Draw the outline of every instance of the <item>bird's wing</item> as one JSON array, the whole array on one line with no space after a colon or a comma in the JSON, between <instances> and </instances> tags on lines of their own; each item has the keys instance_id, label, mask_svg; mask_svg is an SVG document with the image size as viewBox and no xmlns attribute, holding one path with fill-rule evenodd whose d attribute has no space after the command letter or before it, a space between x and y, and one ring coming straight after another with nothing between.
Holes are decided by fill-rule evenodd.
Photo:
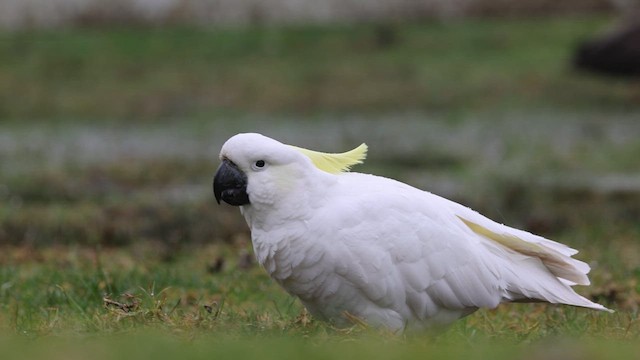
<instances>
[{"instance_id":1,"label":"bird's wing","mask_svg":"<svg viewBox=\"0 0 640 360\"><path fill-rule=\"evenodd\" d=\"M360 287L370 300L382 306L404 301L419 320L434 317L441 309L462 310L484 307L493 308L503 301L534 300L568 304L604 310L602 306L594 303L575 293L569 285L575 283L588 283L589 265L569 257L577 252L564 245L518 230L498 224L463 206L432 194L383 178L361 178L360 188L370 189L377 196L364 195L345 206L352 214L332 214L343 217L344 238L340 240L345 259L344 274L353 283ZM367 184L368 181L381 182L376 185ZM403 294L404 300L398 296L398 292Z\"/></svg>"},{"instance_id":2,"label":"bird's wing","mask_svg":"<svg viewBox=\"0 0 640 360\"><path fill-rule=\"evenodd\" d=\"M422 319L437 316L442 309L455 310L473 309L485 307L494 308L500 303L502 290L505 285L501 272L499 263L495 261L489 253L481 247L478 241L460 236L453 222L445 221L441 218L432 218L422 215L419 223L414 225L414 234L409 241L395 240L399 243L391 251L396 266L401 275L407 297L407 303L417 318Z\"/></svg>"},{"instance_id":3,"label":"bird's wing","mask_svg":"<svg viewBox=\"0 0 640 360\"><path fill-rule=\"evenodd\" d=\"M610 310L579 295L570 287L574 285L590 285L588 275L590 269L589 265L579 260L572 258L578 251L565 245L525 231L516 229L493 221L470 209L459 204L446 200L457 218L479 239L484 247L490 250L502 263L502 273L506 283L505 300L537 300L586 307L601 310Z\"/></svg>"},{"instance_id":4,"label":"bird's wing","mask_svg":"<svg viewBox=\"0 0 640 360\"><path fill-rule=\"evenodd\" d=\"M587 264L571 257L579 252L565 245L528 232L497 223L470 209L459 204L448 201L449 208L467 227L482 238L491 240L519 253L539 258L550 271L569 285L589 285L590 281L587 275L591 268Z\"/></svg>"},{"instance_id":5,"label":"bird's wing","mask_svg":"<svg viewBox=\"0 0 640 360\"><path fill-rule=\"evenodd\" d=\"M577 294L570 286L577 284L589 285L587 273L591 270L587 263L571 258L577 251L567 246L533 234L497 223L466 207L443 198L427 193L431 203L441 210L442 217L446 217L451 223L448 227L455 226L459 229L455 236L464 238L468 244L475 244L473 256L480 266L495 266L498 276L497 287L503 301L542 301L580 306L603 310L608 309Z\"/></svg>"},{"instance_id":6,"label":"bird's wing","mask_svg":"<svg viewBox=\"0 0 640 360\"><path fill-rule=\"evenodd\" d=\"M348 176L360 178L354 184L359 187L357 191L348 186L337 194L331 206L323 207L323 220L336 226L340 229L326 234L332 258L338 261L337 272L365 295L368 300L382 308L393 308L407 316L421 320L437 316L443 309L456 311L457 316L479 307L495 307L500 303L505 285L499 268L500 264L488 250L481 245L482 240L472 232L465 233L460 227L465 225L448 210L429 203L429 194L400 183L377 177L361 177L359 173ZM317 229L315 233L322 234L323 230Z\"/></svg>"}]
</instances>

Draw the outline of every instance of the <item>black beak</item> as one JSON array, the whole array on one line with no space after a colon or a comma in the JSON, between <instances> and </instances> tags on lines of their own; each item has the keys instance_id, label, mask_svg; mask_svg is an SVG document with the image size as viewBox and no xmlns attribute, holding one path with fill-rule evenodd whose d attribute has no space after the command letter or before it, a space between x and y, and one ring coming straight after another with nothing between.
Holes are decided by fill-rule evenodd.
<instances>
[{"instance_id":1,"label":"black beak","mask_svg":"<svg viewBox=\"0 0 640 360\"><path fill-rule=\"evenodd\" d=\"M233 162L227 159L223 159L222 163L218 169L213 180L213 191L217 202L220 204L220 200L234 206L240 206L250 204L249 197L246 191L247 183L247 177Z\"/></svg>"}]
</instances>

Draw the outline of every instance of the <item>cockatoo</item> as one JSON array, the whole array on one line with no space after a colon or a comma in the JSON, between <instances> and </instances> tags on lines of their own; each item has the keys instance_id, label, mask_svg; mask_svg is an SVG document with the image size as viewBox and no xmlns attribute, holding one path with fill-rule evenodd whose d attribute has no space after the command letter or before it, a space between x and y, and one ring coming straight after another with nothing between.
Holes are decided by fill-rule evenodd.
<instances>
[{"instance_id":1,"label":"cockatoo","mask_svg":"<svg viewBox=\"0 0 640 360\"><path fill-rule=\"evenodd\" d=\"M314 317L342 326L351 325L355 317L373 326L399 331L446 325L481 308L494 308L504 302L545 302L611 311L579 295L570 286L589 284L587 263L571 258L577 251L565 245L495 222L460 204L389 178L348 171L351 166L363 162L368 148L364 143L352 151L338 154L323 153L285 144L259 134L246 133L233 136L223 146L220 153L221 163L213 180L215 199L239 207L250 229L253 247L259 264L290 294L296 296Z\"/></svg>"}]
</instances>

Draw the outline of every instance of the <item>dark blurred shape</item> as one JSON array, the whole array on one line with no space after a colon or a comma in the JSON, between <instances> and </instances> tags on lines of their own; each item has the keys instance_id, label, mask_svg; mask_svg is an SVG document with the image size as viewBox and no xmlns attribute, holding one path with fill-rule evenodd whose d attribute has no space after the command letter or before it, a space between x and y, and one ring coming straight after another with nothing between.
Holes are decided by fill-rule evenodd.
<instances>
[{"instance_id":1,"label":"dark blurred shape","mask_svg":"<svg viewBox=\"0 0 640 360\"><path fill-rule=\"evenodd\" d=\"M573 60L574 66L579 69L611 76L626 77L635 77L640 76L640 23L636 23L603 36L582 43L576 50Z\"/></svg>"},{"instance_id":2,"label":"dark blurred shape","mask_svg":"<svg viewBox=\"0 0 640 360\"><path fill-rule=\"evenodd\" d=\"M214 261L207 265L207 272L210 274L214 274L219 273L223 270L224 266L225 260L223 257L219 256Z\"/></svg>"}]
</instances>

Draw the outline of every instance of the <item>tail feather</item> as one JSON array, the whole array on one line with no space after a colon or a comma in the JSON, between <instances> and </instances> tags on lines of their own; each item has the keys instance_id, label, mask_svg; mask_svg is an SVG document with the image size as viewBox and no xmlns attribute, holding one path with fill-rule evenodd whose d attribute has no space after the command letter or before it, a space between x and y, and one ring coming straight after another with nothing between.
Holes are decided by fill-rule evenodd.
<instances>
[{"instance_id":1,"label":"tail feather","mask_svg":"<svg viewBox=\"0 0 640 360\"><path fill-rule=\"evenodd\" d=\"M612 312L612 310L591 301L575 292L570 286L577 285L589 285L590 281L587 275L590 270L589 264L570 257L578 251L559 243L519 230L495 223L487 219L480 225L477 220L472 221L462 216L458 216L461 221L475 233L483 238L492 240L486 244L504 261L504 293L503 297L504 301L542 301L558 304L564 304Z\"/></svg>"},{"instance_id":2,"label":"tail feather","mask_svg":"<svg viewBox=\"0 0 640 360\"><path fill-rule=\"evenodd\" d=\"M590 281L587 275L590 270L589 265L570 256L578 252L577 251L559 243L519 230L515 232L512 230L518 230L506 226L497 224L502 228L489 229L488 226L484 226L460 216L458 216L472 231L479 235L502 245L507 248L519 253L540 259L545 266L556 276L561 279L568 281L570 285L589 285Z\"/></svg>"},{"instance_id":3,"label":"tail feather","mask_svg":"<svg viewBox=\"0 0 640 360\"><path fill-rule=\"evenodd\" d=\"M590 281L587 275L591 269L585 262L572 258L578 251L566 245L520 230L495 222L467 207L435 196L434 200L441 201L440 206L449 208L459 221L459 225L477 236L478 241L496 256L495 260L503 263L498 268L503 301L516 301L523 302L540 301L559 304L564 304L612 312L613 311L578 294L571 287L575 285L589 285Z\"/></svg>"},{"instance_id":4,"label":"tail feather","mask_svg":"<svg viewBox=\"0 0 640 360\"><path fill-rule=\"evenodd\" d=\"M613 311L578 294L567 284L562 281L549 272L545 271L545 267L541 266L539 260L532 258L522 259L524 258L502 257L505 259L504 274L505 286L504 301L514 301L521 302L542 301L557 304L563 304L576 306L611 312Z\"/></svg>"}]
</instances>

